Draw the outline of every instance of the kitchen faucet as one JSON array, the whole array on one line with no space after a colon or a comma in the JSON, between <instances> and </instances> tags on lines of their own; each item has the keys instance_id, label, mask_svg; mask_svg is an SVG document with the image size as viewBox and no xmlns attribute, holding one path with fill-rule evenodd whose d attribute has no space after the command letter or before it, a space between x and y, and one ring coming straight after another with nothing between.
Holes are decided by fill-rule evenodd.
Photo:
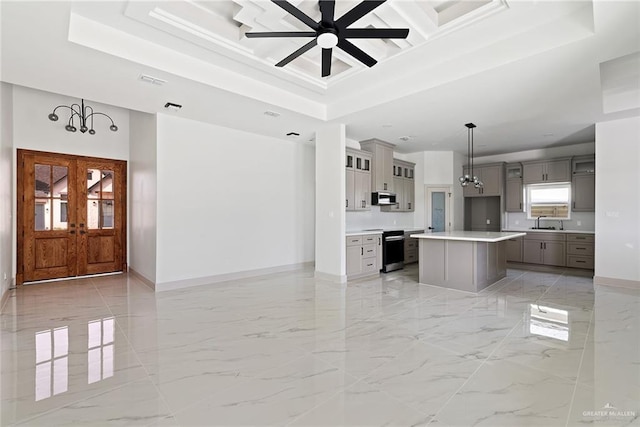
<instances>
[{"instance_id":1,"label":"kitchen faucet","mask_svg":"<svg viewBox=\"0 0 640 427\"><path fill-rule=\"evenodd\" d=\"M560 230L564 230L563 221L564 220L560 220Z\"/></svg>"},{"instance_id":2,"label":"kitchen faucet","mask_svg":"<svg viewBox=\"0 0 640 427\"><path fill-rule=\"evenodd\" d=\"M540 227L540 222L539 224L540 218L544 217L548 217L545 215L540 215L542 216L538 216L536 222L536 228L539 229Z\"/></svg>"}]
</instances>

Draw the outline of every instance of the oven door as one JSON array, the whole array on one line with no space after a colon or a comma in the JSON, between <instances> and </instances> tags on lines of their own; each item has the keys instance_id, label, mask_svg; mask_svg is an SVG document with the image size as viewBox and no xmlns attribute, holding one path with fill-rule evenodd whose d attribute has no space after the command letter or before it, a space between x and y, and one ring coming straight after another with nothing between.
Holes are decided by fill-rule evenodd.
<instances>
[{"instance_id":1,"label":"oven door","mask_svg":"<svg viewBox=\"0 0 640 427\"><path fill-rule=\"evenodd\" d=\"M404 265L404 236L391 236L387 237L384 237L383 256L383 271L386 272L402 269Z\"/></svg>"}]
</instances>

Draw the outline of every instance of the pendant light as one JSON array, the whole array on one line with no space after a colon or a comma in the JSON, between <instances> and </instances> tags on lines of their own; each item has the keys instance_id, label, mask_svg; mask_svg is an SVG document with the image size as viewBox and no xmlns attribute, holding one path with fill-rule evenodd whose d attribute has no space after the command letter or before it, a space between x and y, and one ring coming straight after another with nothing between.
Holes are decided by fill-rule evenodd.
<instances>
[{"instance_id":1,"label":"pendant light","mask_svg":"<svg viewBox=\"0 0 640 427\"><path fill-rule=\"evenodd\" d=\"M85 106L84 99L82 99L81 104L61 105L55 107L52 113L47 116L52 121L56 121L60 118L56 113L57 108L66 108L70 110L69 112L70 116L64 129L70 132L75 132L79 129L75 126L75 119L79 120L79 128L80 132L83 133L87 132L93 136L96 132L93 126L93 117L98 115L107 117L111 122L109 129L115 133L118 129L111 117L104 113L98 112L94 112L93 108L89 105Z\"/></svg>"},{"instance_id":2,"label":"pendant light","mask_svg":"<svg viewBox=\"0 0 640 427\"><path fill-rule=\"evenodd\" d=\"M468 128L468 157L467 172L458 178L460 182L462 187L466 187L471 184L476 188L483 187L483 183L478 177L474 175L474 164L473 157L474 153L473 144L473 129L477 126L472 123L468 123L464 125Z\"/></svg>"}]
</instances>

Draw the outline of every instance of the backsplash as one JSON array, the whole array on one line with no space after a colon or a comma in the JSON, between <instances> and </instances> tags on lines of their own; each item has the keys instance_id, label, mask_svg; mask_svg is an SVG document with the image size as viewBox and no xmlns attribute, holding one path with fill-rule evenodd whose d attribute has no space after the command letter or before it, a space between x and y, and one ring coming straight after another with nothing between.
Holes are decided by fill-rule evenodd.
<instances>
[{"instance_id":1,"label":"backsplash","mask_svg":"<svg viewBox=\"0 0 640 427\"><path fill-rule=\"evenodd\" d=\"M370 211L350 212L346 212L346 231L397 226L401 229L404 228L414 228L414 214L410 212L401 213L399 212L381 212L379 206L372 206ZM417 224L418 228L423 226L421 224Z\"/></svg>"},{"instance_id":2,"label":"backsplash","mask_svg":"<svg viewBox=\"0 0 640 427\"><path fill-rule=\"evenodd\" d=\"M564 228L566 230L574 230L595 231L595 214L592 212L571 212L571 220L563 220ZM527 219L527 213L505 213L505 224L502 229L528 229L535 226L536 219L531 220ZM540 226L543 227L552 226L559 230L560 227L560 220L547 220L544 218L540 218Z\"/></svg>"}]
</instances>

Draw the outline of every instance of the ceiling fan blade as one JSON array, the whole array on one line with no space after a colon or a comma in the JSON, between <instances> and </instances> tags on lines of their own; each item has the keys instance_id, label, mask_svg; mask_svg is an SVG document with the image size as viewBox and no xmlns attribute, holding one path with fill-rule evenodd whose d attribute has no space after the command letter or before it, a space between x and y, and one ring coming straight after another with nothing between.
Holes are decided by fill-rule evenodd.
<instances>
[{"instance_id":1,"label":"ceiling fan blade","mask_svg":"<svg viewBox=\"0 0 640 427\"><path fill-rule=\"evenodd\" d=\"M287 1L285 0L272 0L273 4L274 3L286 11L311 28L315 30L319 30L319 24L299 9Z\"/></svg>"},{"instance_id":2,"label":"ceiling fan blade","mask_svg":"<svg viewBox=\"0 0 640 427\"><path fill-rule=\"evenodd\" d=\"M385 0L364 0L346 13L335 22L336 26L342 29L346 28L348 26L376 8L387 1Z\"/></svg>"},{"instance_id":3,"label":"ceiling fan blade","mask_svg":"<svg viewBox=\"0 0 640 427\"><path fill-rule=\"evenodd\" d=\"M304 45L300 48L276 64L277 67L282 67L290 62L296 58L312 48L317 45L317 39L313 39L313 40Z\"/></svg>"},{"instance_id":4,"label":"ceiling fan blade","mask_svg":"<svg viewBox=\"0 0 640 427\"><path fill-rule=\"evenodd\" d=\"M348 28L341 31L340 35L345 38L379 38L383 39L402 38L407 38L410 29L381 29L373 28L351 29Z\"/></svg>"},{"instance_id":5,"label":"ceiling fan blade","mask_svg":"<svg viewBox=\"0 0 640 427\"><path fill-rule=\"evenodd\" d=\"M366 53L350 42L345 39L340 39L337 45L340 48L369 67L371 67L377 63L377 61Z\"/></svg>"},{"instance_id":6,"label":"ceiling fan blade","mask_svg":"<svg viewBox=\"0 0 640 427\"><path fill-rule=\"evenodd\" d=\"M313 32L248 32L244 34L248 38L259 38L280 37L315 37L317 33Z\"/></svg>"},{"instance_id":7,"label":"ceiling fan blade","mask_svg":"<svg viewBox=\"0 0 640 427\"><path fill-rule=\"evenodd\" d=\"M322 15L321 22L328 24L332 24L334 20L335 4L335 0L320 0L319 3L320 10Z\"/></svg>"},{"instance_id":8,"label":"ceiling fan blade","mask_svg":"<svg viewBox=\"0 0 640 427\"><path fill-rule=\"evenodd\" d=\"M330 75L331 71L332 49L324 49L323 47L322 52L322 77L326 77Z\"/></svg>"}]
</instances>

